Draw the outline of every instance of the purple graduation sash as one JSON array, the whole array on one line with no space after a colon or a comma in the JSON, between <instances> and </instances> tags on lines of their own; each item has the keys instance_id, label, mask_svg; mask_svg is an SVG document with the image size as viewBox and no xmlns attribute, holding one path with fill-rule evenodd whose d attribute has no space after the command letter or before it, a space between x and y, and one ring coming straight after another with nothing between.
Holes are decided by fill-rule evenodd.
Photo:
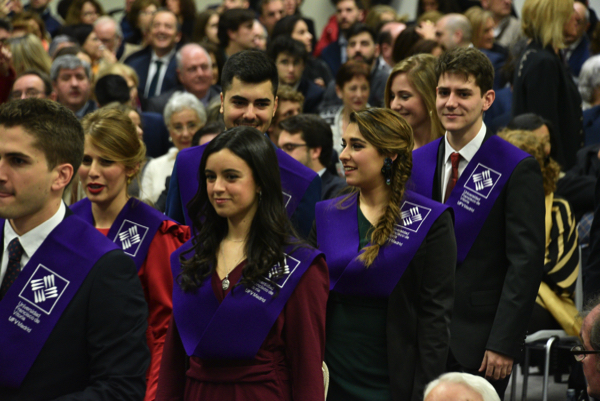
<instances>
[{"instance_id":1,"label":"purple graduation sash","mask_svg":"<svg viewBox=\"0 0 600 401\"><path fill-rule=\"evenodd\" d=\"M280 174L283 193L283 199L286 209L288 217L292 216L310 184L317 177L316 173L291 157L280 149L276 149L276 153L280 170ZM177 174L181 200L184 207L185 224L191 227L192 223L188 214L187 204L192 200L198 190L199 182L199 171L200 164L204 150L208 144L189 148L179 152L177 158Z\"/></svg>"},{"instance_id":2,"label":"purple graduation sash","mask_svg":"<svg viewBox=\"0 0 600 401\"><path fill-rule=\"evenodd\" d=\"M366 268L362 261L358 260L359 253L358 203L356 194L347 200L338 209L338 203L343 197L317 203L316 212L317 237L319 249L326 254L330 277L330 290L349 295L384 298L389 297L436 220L449 207L407 190L401 205L401 224L396 224L389 242L379 250L378 256L370 267Z\"/></svg>"},{"instance_id":3,"label":"purple graduation sash","mask_svg":"<svg viewBox=\"0 0 600 401\"><path fill-rule=\"evenodd\" d=\"M220 304L213 291L210 276L203 281L202 286L192 293L184 293L178 284L173 287L173 313L181 339L187 354L196 356L203 359L253 359L300 280L313 261L322 252L309 248L299 248L291 252L293 248L289 247L285 255L286 263L283 268L278 264L273 267L269 273L269 278L274 272L284 271L284 276L273 280L265 278L250 288L240 286L233 288ZM191 239L171 255L171 266L175 283L181 270L179 256L193 246ZM280 292L274 297L276 287Z\"/></svg>"},{"instance_id":4,"label":"purple graduation sash","mask_svg":"<svg viewBox=\"0 0 600 401\"><path fill-rule=\"evenodd\" d=\"M462 173L446 203L453 208L455 215L455 232L457 243L457 260L459 264L465 260L492 208L517 165L530 155L497 136L492 136L485 141ZM413 171L411 181L415 191L427 197L432 196L436 168L439 139L413 152Z\"/></svg>"},{"instance_id":5,"label":"purple graduation sash","mask_svg":"<svg viewBox=\"0 0 600 401\"><path fill-rule=\"evenodd\" d=\"M146 259L149 248L152 241L163 221L171 219L157 210L134 198L130 198L113 223L107 236L111 240L123 249L124 253L131 257L135 261L138 272ZM91 202L87 197L72 205L71 210L82 219L93 226L94 222L91 207Z\"/></svg>"},{"instance_id":6,"label":"purple graduation sash","mask_svg":"<svg viewBox=\"0 0 600 401\"><path fill-rule=\"evenodd\" d=\"M119 248L108 240L94 228L76 216L72 215L63 220L44 241L25 266L0 303L0 387L18 388L27 374L64 311L97 261L108 252ZM0 233L3 233L5 220L0 220Z\"/></svg>"}]
</instances>

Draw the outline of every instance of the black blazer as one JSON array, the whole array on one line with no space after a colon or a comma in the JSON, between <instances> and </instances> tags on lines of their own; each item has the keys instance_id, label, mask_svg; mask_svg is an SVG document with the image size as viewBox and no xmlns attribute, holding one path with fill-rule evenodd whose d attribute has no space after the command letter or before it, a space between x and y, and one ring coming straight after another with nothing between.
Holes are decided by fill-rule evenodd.
<instances>
[{"instance_id":1,"label":"black blazer","mask_svg":"<svg viewBox=\"0 0 600 401\"><path fill-rule=\"evenodd\" d=\"M459 363L468 369L479 369L486 349L518 359L521 354L521 349L543 272L545 248L545 201L540 166L534 158L526 158L518 164L491 210L479 234L465 260L456 266L456 291L451 329L450 349ZM444 140L438 149L438 157L433 189L433 199L442 202L442 197L440 185L444 153ZM487 139L491 136L488 131Z\"/></svg>"},{"instance_id":2,"label":"black blazer","mask_svg":"<svg viewBox=\"0 0 600 401\"><path fill-rule=\"evenodd\" d=\"M0 401L37 401L54 400L66 401L143 400L146 386L145 375L150 359L145 336L147 325L147 306L133 260L120 250L115 250L104 255L94 266L57 323L19 389L0 388ZM67 208L67 215L73 214ZM90 243L81 246L94 246Z\"/></svg>"},{"instance_id":3,"label":"black blazer","mask_svg":"<svg viewBox=\"0 0 600 401\"><path fill-rule=\"evenodd\" d=\"M321 200L333 199L334 198L340 196L340 192L347 187L345 179L333 173L327 169L321 177Z\"/></svg>"},{"instance_id":4,"label":"black blazer","mask_svg":"<svg viewBox=\"0 0 600 401\"><path fill-rule=\"evenodd\" d=\"M124 62L135 70L139 78L138 95L144 104L146 98L144 97L146 84L148 77L148 71L150 66L152 54L152 50L151 46L146 46L146 47L128 56ZM161 87L161 93L165 92L175 87L179 84L176 71L176 58L174 54L168 65Z\"/></svg>"}]
</instances>

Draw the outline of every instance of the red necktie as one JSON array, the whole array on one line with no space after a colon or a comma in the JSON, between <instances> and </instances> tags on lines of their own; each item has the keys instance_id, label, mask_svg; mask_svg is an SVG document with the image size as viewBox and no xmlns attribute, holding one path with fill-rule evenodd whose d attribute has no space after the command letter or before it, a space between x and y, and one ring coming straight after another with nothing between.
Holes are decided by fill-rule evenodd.
<instances>
[{"instance_id":1,"label":"red necktie","mask_svg":"<svg viewBox=\"0 0 600 401\"><path fill-rule=\"evenodd\" d=\"M461 156L458 152L454 152L450 155L452 167L451 176L449 180L447 185L444 199L444 203L446 202L455 186L459 176L458 167L459 169L459 163Z\"/></svg>"},{"instance_id":2,"label":"red necktie","mask_svg":"<svg viewBox=\"0 0 600 401\"><path fill-rule=\"evenodd\" d=\"M23 253L23 249L18 239L19 238L14 238L9 244L8 248L9 258L7 269L4 278L0 287L0 301L18 276L21 270L20 261Z\"/></svg>"}]
</instances>

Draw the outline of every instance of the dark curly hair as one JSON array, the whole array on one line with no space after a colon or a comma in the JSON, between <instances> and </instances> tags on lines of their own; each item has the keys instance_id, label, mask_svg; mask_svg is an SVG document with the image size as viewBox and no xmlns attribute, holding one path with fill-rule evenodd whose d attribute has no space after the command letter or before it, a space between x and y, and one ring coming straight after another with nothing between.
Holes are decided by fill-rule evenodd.
<instances>
[{"instance_id":1,"label":"dark curly hair","mask_svg":"<svg viewBox=\"0 0 600 401\"><path fill-rule=\"evenodd\" d=\"M284 205L277 157L273 145L265 135L252 127L240 126L228 130L219 135L210 142L204 151L198 172L199 188L193 199L187 204L196 236L193 239L193 248L181 256L182 269L177 281L183 290L187 292L193 291L199 287L205 279L209 279L217 264L217 255L221 242L227 234L228 226L226 218L219 216L208 199L205 170L208 157L226 148L243 160L251 168L255 183L261 190L260 199L245 244L245 253L247 260L240 283L248 288L265 275L277 263L284 263L284 248L289 245L299 243L294 239L296 236L287 216ZM194 252L192 258L186 259L184 255Z\"/></svg>"}]
</instances>

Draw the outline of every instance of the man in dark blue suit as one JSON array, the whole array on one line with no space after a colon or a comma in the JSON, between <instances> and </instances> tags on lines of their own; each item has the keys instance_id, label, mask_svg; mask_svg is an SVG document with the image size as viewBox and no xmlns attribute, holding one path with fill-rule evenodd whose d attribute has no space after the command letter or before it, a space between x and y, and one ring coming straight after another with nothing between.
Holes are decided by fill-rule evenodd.
<instances>
[{"instance_id":1,"label":"man in dark blue suit","mask_svg":"<svg viewBox=\"0 0 600 401\"><path fill-rule=\"evenodd\" d=\"M298 161L319 174L322 183L321 200L332 199L338 196L343 189L347 187L346 180L338 175L335 163L332 159L333 147L333 135L329 124L319 116L306 114L302 114L280 121L281 132L278 141L279 148ZM335 155L336 162L339 157Z\"/></svg>"},{"instance_id":2,"label":"man in dark blue suit","mask_svg":"<svg viewBox=\"0 0 600 401\"><path fill-rule=\"evenodd\" d=\"M567 61L572 75L576 78L579 76L583 64L590 56L590 40L586 32L589 26L589 12L586 6L580 2L574 2L574 13L572 18L567 25L571 28L565 28L565 43L566 47L563 51L565 58Z\"/></svg>"},{"instance_id":3,"label":"man in dark blue suit","mask_svg":"<svg viewBox=\"0 0 600 401\"><path fill-rule=\"evenodd\" d=\"M143 105L147 99L154 97L177 86L176 61L175 54L177 49L177 45L181 38L181 34L175 14L167 10L161 10L154 15L150 25L150 32L151 40L150 45L128 57L124 62L135 70L139 78L138 92L142 101Z\"/></svg>"},{"instance_id":4,"label":"man in dark blue suit","mask_svg":"<svg viewBox=\"0 0 600 401\"><path fill-rule=\"evenodd\" d=\"M305 46L300 42L295 40L290 37L282 35L276 38L269 46L268 55L275 64L278 72L280 85L287 85L293 88L302 94L305 98L303 108L304 112L309 113L316 113L322 100L324 92L322 88L306 78L302 77L308 56Z\"/></svg>"}]
</instances>

